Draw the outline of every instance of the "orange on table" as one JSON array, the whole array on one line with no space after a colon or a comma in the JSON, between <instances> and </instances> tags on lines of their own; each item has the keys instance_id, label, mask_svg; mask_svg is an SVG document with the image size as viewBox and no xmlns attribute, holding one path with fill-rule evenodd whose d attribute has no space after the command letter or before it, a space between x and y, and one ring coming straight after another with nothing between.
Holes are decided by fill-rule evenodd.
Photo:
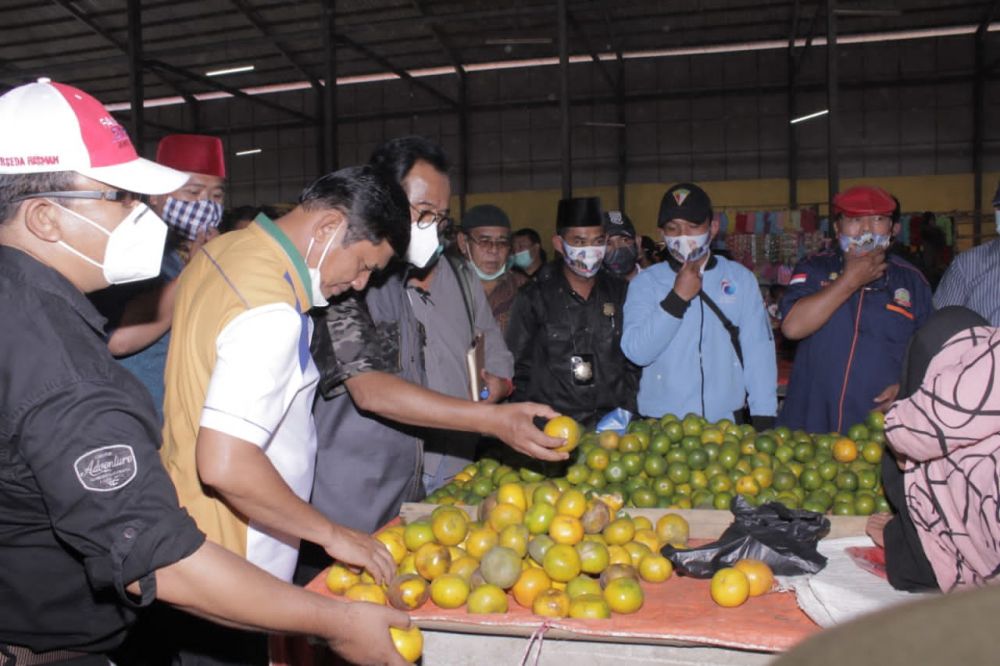
<instances>
[{"instance_id":1,"label":"orange on table","mask_svg":"<svg viewBox=\"0 0 1000 666\"><path fill-rule=\"evenodd\" d=\"M774 582L774 576L772 571L768 565L760 560L752 559L740 559L732 567L744 573L747 578L749 586L749 596L754 597L759 596L770 591Z\"/></svg>"},{"instance_id":2,"label":"orange on table","mask_svg":"<svg viewBox=\"0 0 1000 666\"><path fill-rule=\"evenodd\" d=\"M507 525L523 523L524 515L524 510L515 505L503 502L498 502L490 511L487 520L488 524L499 534Z\"/></svg>"},{"instance_id":3,"label":"orange on table","mask_svg":"<svg viewBox=\"0 0 1000 666\"><path fill-rule=\"evenodd\" d=\"M469 555L477 559L479 559L494 546L499 543L499 533L491 527L486 525L471 530L467 536L465 543L465 548Z\"/></svg>"},{"instance_id":4,"label":"orange on table","mask_svg":"<svg viewBox=\"0 0 1000 666\"><path fill-rule=\"evenodd\" d=\"M621 517L612 521L606 526L602 532L606 542L609 546L618 545L623 545L633 539L636 529L635 525L632 519L628 517Z\"/></svg>"},{"instance_id":5,"label":"orange on table","mask_svg":"<svg viewBox=\"0 0 1000 666\"><path fill-rule=\"evenodd\" d=\"M638 581L629 577L621 577L610 581L603 591L603 597L613 613L630 614L638 611L644 603L644 593Z\"/></svg>"},{"instance_id":6,"label":"orange on table","mask_svg":"<svg viewBox=\"0 0 1000 666\"><path fill-rule=\"evenodd\" d=\"M552 580L542 568L530 568L523 571L511 591L516 602L523 607L527 608L531 608L538 595L551 588Z\"/></svg>"},{"instance_id":7,"label":"orange on table","mask_svg":"<svg viewBox=\"0 0 1000 666\"><path fill-rule=\"evenodd\" d=\"M657 553L653 553L642 558L639 565L638 570L640 577L645 581L655 583L659 583L669 579L673 571L673 566L669 559Z\"/></svg>"},{"instance_id":8,"label":"orange on table","mask_svg":"<svg viewBox=\"0 0 1000 666\"><path fill-rule=\"evenodd\" d=\"M660 550L661 542L656 533L650 529L642 529L636 531L632 541L645 545L653 552Z\"/></svg>"},{"instance_id":9,"label":"orange on table","mask_svg":"<svg viewBox=\"0 0 1000 666\"><path fill-rule=\"evenodd\" d=\"M540 593L535 599L532 605L532 612L537 615L554 618L563 618L569 616L570 601L569 597L565 591L554 588L550 588Z\"/></svg>"},{"instance_id":10,"label":"orange on table","mask_svg":"<svg viewBox=\"0 0 1000 666\"><path fill-rule=\"evenodd\" d=\"M454 546L463 542L468 532L468 515L460 509L452 507L445 507L436 510L431 522L432 532L437 542L446 546Z\"/></svg>"},{"instance_id":11,"label":"orange on table","mask_svg":"<svg viewBox=\"0 0 1000 666\"><path fill-rule=\"evenodd\" d=\"M858 458L858 446L853 440L845 437L836 440L832 448L833 458L838 462L846 463L847 462L852 462Z\"/></svg>"},{"instance_id":12,"label":"orange on table","mask_svg":"<svg viewBox=\"0 0 1000 666\"><path fill-rule=\"evenodd\" d=\"M745 574L740 570L730 567L717 570L711 579L710 592L712 598L717 605L728 608L740 606L749 598L749 582Z\"/></svg>"},{"instance_id":13,"label":"orange on table","mask_svg":"<svg viewBox=\"0 0 1000 666\"><path fill-rule=\"evenodd\" d=\"M395 647L397 651L405 660L412 663L417 661L422 656L423 642L423 636L418 626L412 625L410 629L406 630L390 627L389 631Z\"/></svg>"},{"instance_id":14,"label":"orange on table","mask_svg":"<svg viewBox=\"0 0 1000 666\"><path fill-rule=\"evenodd\" d=\"M470 593L470 587L468 582L460 576L455 574L444 574L431 581L430 592L431 599L438 607L449 609L460 607L465 603Z\"/></svg>"},{"instance_id":15,"label":"orange on table","mask_svg":"<svg viewBox=\"0 0 1000 666\"><path fill-rule=\"evenodd\" d=\"M375 539L384 544L397 566L407 554L408 550L403 539L403 535L401 531L392 531L386 530L375 535Z\"/></svg>"},{"instance_id":16,"label":"orange on table","mask_svg":"<svg viewBox=\"0 0 1000 666\"><path fill-rule=\"evenodd\" d=\"M360 582L360 574L354 572L339 564L334 564L328 571L325 580L327 588L333 593L341 596L346 590Z\"/></svg>"},{"instance_id":17,"label":"orange on table","mask_svg":"<svg viewBox=\"0 0 1000 666\"><path fill-rule=\"evenodd\" d=\"M478 587L469 594L467 601L467 613L472 614L505 614L508 610L508 601L506 593L498 586L487 583Z\"/></svg>"},{"instance_id":18,"label":"orange on table","mask_svg":"<svg viewBox=\"0 0 1000 666\"><path fill-rule=\"evenodd\" d=\"M584 528L578 517L570 516L561 514L557 514L550 524L548 534L557 544L565 544L572 545L582 541L584 534Z\"/></svg>"},{"instance_id":19,"label":"orange on table","mask_svg":"<svg viewBox=\"0 0 1000 666\"><path fill-rule=\"evenodd\" d=\"M379 585L371 583L359 583L345 590L344 597L353 601L363 601L383 605L387 605L387 598L383 589Z\"/></svg>"},{"instance_id":20,"label":"orange on table","mask_svg":"<svg viewBox=\"0 0 1000 666\"><path fill-rule=\"evenodd\" d=\"M687 544L689 536L690 528L687 520L678 514L672 513L667 513L658 519L656 525L656 535L662 543L677 546L683 546Z\"/></svg>"},{"instance_id":21,"label":"orange on table","mask_svg":"<svg viewBox=\"0 0 1000 666\"><path fill-rule=\"evenodd\" d=\"M581 564L579 556L575 548L571 545L557 543L549 548L543 559L543 568L553 581L562 582L567 582L581 573Z\"/></svg>"},{"instance_id":22,"label":"orange on table","mask_svg":"<svg viewBox=\"0 0 1000 666\"><path fill-rule=\"evenodd\" d=\"M512 504L524 511L527 509L527 499L524 487L521 483L502 483L497 491L497 502Z\"/></svg>"},{"instance_id":23,"label":"orange on table","mask_svg":"<svg viewBox=\"0 0 1000 666\"><path fill-rule=\"evenodd\" d=\"M586 512L588 503L586 496L579 490L573 488L562 493L555 505L558 514L566 515L580 518Z\"/></svg>"}]
</instances>

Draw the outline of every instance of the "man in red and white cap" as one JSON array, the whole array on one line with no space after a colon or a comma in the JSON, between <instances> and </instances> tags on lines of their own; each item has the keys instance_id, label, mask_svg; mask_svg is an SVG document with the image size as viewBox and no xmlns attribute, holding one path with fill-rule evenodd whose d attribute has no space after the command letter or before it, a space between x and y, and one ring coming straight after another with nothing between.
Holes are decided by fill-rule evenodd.
<instances>
[{"instance_id":1,"label":"man in red and white cap","mask_svg":"<svg viewBox=\"0 0 1000 666\"><path fill-rule=\"evenodd\" d=\"M847 432L851 425L864 422L871 409L885 410L896 396L906 343L932 310L930 287L920 271L899 257L886 252L899 226L891 221L896 202L885 190L872 186L856 186L837 194L833 203L833 219L837 237L835 248L809 256L796 266L788 288L781 301L782 333L789 339L800 340L784 406L777 423L810 432Z\"/></svg>"},{"instance_id":2,"label":"man in red and white cap","mask_svg":"<svg viewBox=\"0 0 1000 666\"><path fill-rule=\"evenodd\" d=\"M186 173L188 180L172 192L148 196L149 207L164 219L170 230L160 273L157 280L127 287L115 287L94 295L91 299L109 322L109 349L148 389L160 414L164 398L164 371L172 323L176 280L194 250L218 234L218 227L222 219L226 176L223 146L220 138L204 135L177 134L164 137L158 145L156 163Z\"/></svg>"},{"instance_id":3,"label":"man in red and white cap","mask_svg":"<svg viewBox=\"0 0 1000 666\"><path fill-rule=\"evenodd\" d=\"M349 661L403 664L390 639L388 625L408 626L407 615L378 605L340 603L285 584L239 557L208 541L181 507L159 455L159 425L151 402L137 380L111 358L101 332L104 321L84 295L107 286L150 278L159 272L167 226L137 196L173 193L187 181L187 175L138 157L125 131L96 99L77 89L44 80L16 88L0 98L0 316L5 330L0 339L0 539L0 653L13 665L72 663L78 666L109 663L106 656L121 646L142 609L157 599L233 626L322 635Z\"/></svg>"}]
</instances>

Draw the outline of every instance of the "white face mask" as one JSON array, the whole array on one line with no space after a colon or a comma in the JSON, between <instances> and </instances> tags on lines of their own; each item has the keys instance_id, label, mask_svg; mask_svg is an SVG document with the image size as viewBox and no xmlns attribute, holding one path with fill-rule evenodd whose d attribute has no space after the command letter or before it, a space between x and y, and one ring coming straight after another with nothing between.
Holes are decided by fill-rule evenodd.
<instances>
[{"instance_id":1,"label":"white face mask","mask_svg":"<svg viewBox=\"0 0 1000 666\"><path fill-rule=\"evenodd\" d=\"M600 270L606 250L606 245L595 246L573 247L563 242L564 261L571 271L582 278L591 278Z\"/></svg>"},{"instance_id":2,"label":"white face mask","mask_svg":"<svg viewBox=\"0 0 1000 666\"><path fill-rule=\"evenodd\" d=\"M682 263L690 261L696 261L704 257L710 251L709 233L707 230L705 233L693 236L689 235L671 236L664 234L663 236L667 249L676 260Z\"/></svg>"},{"instance_id":3,"label":"white face mask","mask_svg":"<svg viewBox=\"0 0 1000 666\"><path fill-rule=\"evenodd\" d=\"M311 285L311 297L313 307L326 307L328 304L328 300L322 291L322 282L321 267L333 243L341 232L347 225L346 219L334 232L323 249L316 267L309 267L307 262L307 267ZM307 247L306 253L306 257L308 257L314 245L315 239L311 238Z\"/></svg>"},{"instance_id":4,"label":"white face mask","mask_svg":"<svg viewBox=\"0 0 1000 666\"><path fill-rule=\"evenodd\" d=\"M431 225L421 229L416 222L411 222L411 237L406 254L406 261L413 266L421 269L427 267L437 256L443 248L439 241L436 225Z\"/></svg>"},{"instance_id":5,"label":"white face mask","mask_svg":"<svg viewBox=\"0 0 1000 666\"><path fill-rule=\"evenodd\" d=\"M98 223L55 202L49 201L57 207L92 226L108 236L102 263L98 263L61 240L57 243L78 257L102 270L105 278L109 284L121 284L149 279L159 275L167 232L167 226L159 216L142 203L136 205L111 233Z\"/></svg>"}]
</instances>

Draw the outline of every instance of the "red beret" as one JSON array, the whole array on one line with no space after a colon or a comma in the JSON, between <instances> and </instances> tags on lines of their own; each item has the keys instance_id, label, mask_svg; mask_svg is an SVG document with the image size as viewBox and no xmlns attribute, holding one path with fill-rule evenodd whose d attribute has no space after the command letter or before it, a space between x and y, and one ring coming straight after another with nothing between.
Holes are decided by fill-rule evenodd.
<instances>
[{"instance_id":1,"label":"red beret","mask_svg":"<svg viewBox=\"0 0 1000 666\"><path fill-rule=\"evenodd\" d=\"M222 140L213 136L188 134L172 134L164 137L159 143L156 158L157 163L182 171L203 174L225 178L226 174Z\"/></svg>"},{"instance_id":2,"label":"red beret","mask_svg":"<svg viewBox=\"0 0 1000 666\"><path fill-rule=\"evenodd\" d=\"M890 194L881 188L873 186L856 186L835 195L833 203L835 212L850 216L883 215L891 215L896 207L896 202Z\"/></svg>"}]
</instances>

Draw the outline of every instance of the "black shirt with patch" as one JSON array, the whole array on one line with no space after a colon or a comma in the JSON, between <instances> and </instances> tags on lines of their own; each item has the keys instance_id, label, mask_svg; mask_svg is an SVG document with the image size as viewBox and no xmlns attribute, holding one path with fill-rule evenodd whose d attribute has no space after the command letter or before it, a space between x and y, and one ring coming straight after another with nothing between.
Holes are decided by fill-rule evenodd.
<instances>
[{"instance_id":1,"label":"black shirt with patch","mask_svg":"<svg viewBox=\"0 0 1000 666\"><path fill-rule=\"evenodd\" d=\"M622 406L635 414L640 369L629 361L621 351L622 311L628 283L604 270L598 271L590 296L585 300L573 291L563 273L561 259L542 267L536 281L523 286L514 300L506 333L506 341L515 358L514 392L511 401L539 401L591 428L609 411Z\"/></svg>"},{"instance_id":2,"label":"black shirt with patch","mask_svg":"<svg viewBox=\"0 0 1000 666\"><path fill-rule=\"evenodd\" d=\"M160 431L152 400L142 384L110 356L103 333L104 321L87 298L59 273L14 248L0 248L0 409L0 641L41 651L68 649L102 653L120 645L139 608L152 602L156 594L154 571L191 555L205 540L192 519L179 505L176 492L159 458ZM125 586L139 580L142 598L126 594Z\"/></svg>"}]
</instances>

